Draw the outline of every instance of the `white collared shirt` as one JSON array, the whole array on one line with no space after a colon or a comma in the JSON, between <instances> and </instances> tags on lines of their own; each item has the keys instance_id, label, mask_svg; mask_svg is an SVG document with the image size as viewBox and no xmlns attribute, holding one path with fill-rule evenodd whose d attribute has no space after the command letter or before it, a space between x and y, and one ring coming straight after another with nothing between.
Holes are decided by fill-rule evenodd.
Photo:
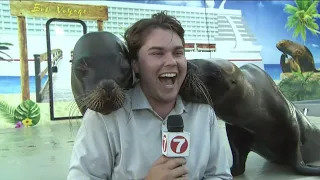
<instances>
[{"instance_id":1,"label":"white collared shirt","mask_svg":"<svg viewBox=\"0 0 320 180\"><path fill-rule=\"evenodd\" d=\"M141 89L138 83L134 88L128 91L126 101L122 108L106 116L91 110L87 110L84 116L75 141L71 158L69 172L67 180L140 180L145 178L153 163L162 155L161 146L161 139L162 130L166 130L166 119L162 120L152 109ZM218 124L217 119L213 110L210 105L185 102L178 96L175 108L171 111L169 115L176 114L180 114L184 121L184 131L190 132L190 155L186 158L189 171L189 180L230 180L232 178L225 148L219 134Z\"/></svg>"}]
</instances>

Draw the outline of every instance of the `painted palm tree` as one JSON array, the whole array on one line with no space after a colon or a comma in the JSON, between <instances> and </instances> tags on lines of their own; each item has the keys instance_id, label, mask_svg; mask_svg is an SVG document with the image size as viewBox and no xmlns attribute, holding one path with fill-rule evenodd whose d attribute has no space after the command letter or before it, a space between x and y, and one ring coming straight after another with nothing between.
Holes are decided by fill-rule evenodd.
<instances>
[{"instance_id":1,"label":"painted palm tree","mask_svg":"<svg viewBox=\"0 0 320 180\"><path fill-rule=\"evenodd\" d=\"M306 31L309 30L313 35L317 36L317 34L320 34L319 30L319 26L316 21L317 18L320 18L320 14L319 14L317 9L319 2L319 0L296 0L294 1L296 5L297 6L295 6L288 4L285 5L284 12L285 12L291 15L287 18L287 22L285 26L288 30L293 29L294 29L293 36L295 38L299 36L300 35L305 44L306 38Z\"/></svg>"},{"instance_id":2,"label":"painted palm tree","mask_svg":"<svg viewBox=\"0 0 320 180\"><path fill-rule=\"evenodd\" d=\"M5 60L5 58L1 55L4 55L10 58L11 61L12 59L12 57L8 54L3 51L5 50L9 50L10 49L9 46L13 46L13 44L5 42L0 42L0 60Z\"/></svg>"}]
</instances>

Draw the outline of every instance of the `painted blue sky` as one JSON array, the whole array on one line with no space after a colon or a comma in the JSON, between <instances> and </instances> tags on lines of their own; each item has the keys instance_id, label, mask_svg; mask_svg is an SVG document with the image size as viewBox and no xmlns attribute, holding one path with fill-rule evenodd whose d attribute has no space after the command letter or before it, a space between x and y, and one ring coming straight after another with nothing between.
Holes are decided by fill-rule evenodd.
<instances>
[{"instance_id":1,"label":"painted blue sky","mask_svg":"<svg viewBox=\"0 0 320 180\"><path fill-rule=\"evenodd\" d=\"M257 44L262 45L263 47L261 54L265 64L278 64L281 54L281 52L277 50L275 46L278 41L282 39L289 39L303 43L299 36L297 39L292 38L293 30L288 30L284 28L287 20L288 15L283 11L285 4L290 4L295 5L294 0L280 1L274 1L268 0L261 1L257 0L253 1L245 0L227 0L225 4L225 9L233 9L242 10L243 16L249 28L255 35L257 39ZM114 0L117 1L121 1L141 3L162 4L184 6L205 7L204 0L192 1L180 1L176 0L172 1L158 0L146 0L142 1L124 0ZM314 36L309 32L307 32L306 46L308 47L313 54L316 63L320 63L320 39ZM210 9L214 4L214 8L218 8L221 4L221 0L218 1L208 0L211 6ZM318 19L316 23L320 24L320 19ZM318 8L318 12L320 12L320 5Z\"/></svg>"}]
</instances>

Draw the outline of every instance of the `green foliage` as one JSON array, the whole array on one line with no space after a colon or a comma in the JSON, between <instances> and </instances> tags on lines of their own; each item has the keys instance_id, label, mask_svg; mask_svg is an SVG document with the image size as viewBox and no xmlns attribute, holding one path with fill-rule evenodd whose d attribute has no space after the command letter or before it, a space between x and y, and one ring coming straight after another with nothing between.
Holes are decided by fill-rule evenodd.
<instances>
[{"instance_id":1,"label":"green foliage","mask_svg":"<svg viewBox=\"0 0 320 180\"><path fill-rule=\"evenodd\" d=\"M27 118L32 120L32 126L36 125L39 122L40 118L40 109L38 105L34 102L31 100L27 100L23 102L22 102L16 109L14 113L14 118L16 123L17 122L22 121Z\"/></svg>"},{"instance_id":2,"label":"green foliage","mask_svg":"<svg viewBox=\"0 0 320 180\"><path fill-rule=\"evenodd\" d=\"M289 99L287 100L294 101L309 100L320 99L320 79L312 78L313 72L308 73L304 75L300 72L292 72L293 75L284 79L280 81L279 85L278 85L283 94Z\"/></svg>"},{"instance_id":3,"label":"green foliage","mask_svg":"<svg viewBox=\"0 0 320 180\"><path fill-rule=\"evenodd\" d=\"M1 59L4 60L5 58L1 56L1 54L6 56L10 58L11 59L13 58L8 54L3 51L4 50L9 50L9 46L13 46L13 44L5 42L0 42L0 61Z\"/></svg>"},{"instance_id":4,"label":"green foliage","mask_svg":"<svg viewBox=\"0 0 320 180\"><path fill-rule=\"evenodd\" d=\"M320 18L320 14L319 14L317 9L319 2L319 0L295 0L295 2L296 6L295 6L288 4L285 5L284 12L288 13L291 16L288 16L286 25L285 26L288 30L293 29L294 29L293 36L295 38L299 36L299 34L305 43L306 39L306 30L308 29L313 35L317 36L317 34L320 34L319 30L319 26L316 21L317 18Z\"/></svg>"},{"instance_id":5,"label":"green foliage","mask_svg":"<svg viewBox=\"0 0 320 180\"><path fill-rule=\"evenodd\" d=\"M32 120L32 124L29 126L33 126L37 124L40 120L40 109L37 103L36 103L31 100L27 100L23 102L17 107L16 108L10 105L6 102L2 100L0 100L0 112L1 118L5 119L8 123L15 124L19 123L17 122L22 122L25 120Z\"/></svg>"},{"instance_id":6,"label":"green foliage","mask_svg":"<svg viewBox=\"0 0 320 180\"><path fill-rule=\"evenodd\" d=\"M0 100L0 110L1 118L7 119L6 120L10 123L15 123L14 118L14 112L16 108L12 106L6 102L2 100Z\"/></svg>"}]
</instances>

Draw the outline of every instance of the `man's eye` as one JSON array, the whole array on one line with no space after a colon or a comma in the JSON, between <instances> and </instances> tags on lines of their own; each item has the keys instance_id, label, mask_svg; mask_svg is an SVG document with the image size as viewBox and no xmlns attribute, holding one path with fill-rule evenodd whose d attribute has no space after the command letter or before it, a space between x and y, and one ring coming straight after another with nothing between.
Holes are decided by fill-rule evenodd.
<instances>
[{"instance_id":1,"label":"man's eye","mask_svg":"<svg viewBox=\"0 0 320 180\"><path fill-rule=\"evenodd\" d=\"M150 54L154 55L163 55L163 53L161 52L154 52Z\"/></svg>"},{"instance_id":2,"label":"man's eye","mask_svg":"<svg viewBox=\"0 0 320 180\"><path fill-rule=\"evenodd\" d=\"M176 56L180 56L184 55L184 52L178 51L180 52L176 52L175 54Z\"/></svg>"}]
</instances>

